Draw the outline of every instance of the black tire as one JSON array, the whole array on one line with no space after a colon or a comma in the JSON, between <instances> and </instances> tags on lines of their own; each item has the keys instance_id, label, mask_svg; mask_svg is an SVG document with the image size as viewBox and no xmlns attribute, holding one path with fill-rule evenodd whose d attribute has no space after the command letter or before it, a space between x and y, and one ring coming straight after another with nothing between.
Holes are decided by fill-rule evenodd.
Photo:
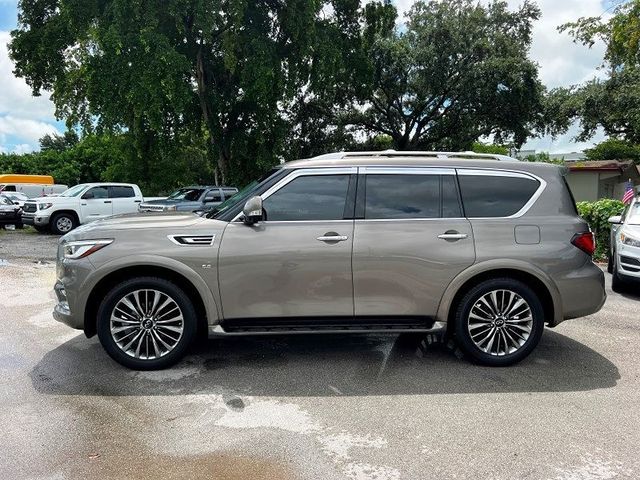
<instances>
[{"instance_id":1,"label":"black tire","mask_svg":"<svg viewBox=\"0 0 640 480\"><path fill-rule=\"evenodd\" d=\"M614 292L620 293L624 292L625 286L625 281L618 272L618 268L617 263L614 258L612 270L612 282L611 287Z\"/></svg>"},{"instance_id":2,"label":"black tire","mask_svg":"<svg viewBox=\"0 0 640 480\"><path fill-rule=\"evenodd\" d=\"M63 235L74 229L78 226L78 222L74 215L70 213L62 212L53 215L50 222L50 228L52 232L59 235ZM63 225L69 225L70 227L69 229L63 228Z\"/></svg>"},{"instance_id":3,"label":"black tire","mask_svg":"<svg viewBox=\"0 0 640 480\"><path fill-rule=\"evenodd\" d=\"M125 367L136 370L156 370L166 368L175 364L184 356L195 335L197 328L197 319L193 303L183 290L170 281L155 277L138 277L121 283L111 290L104 298L98 310L97 317L97 333L103 347L112 358ZM168 297L176 303L182 316L182 333L172 349L156 358L136 358L127 353L119 346L111 332L111 315L118 303L126 296L139 290L154 290L160 292ZM158 334L149 332L149 338L153 337ZM139 327L132 327L137 331L142 332ZM142 338L147 335L143 333Z\"/></svg>"},{"instance_id":4,"label":"black tire","mask_svg":"<svg viewBox=\"0 0 640 480\"><path fill-rule=\"evenodd\" d=\"M538 343L542 335L545 320L543 307L538 297L532 289L522 282L511 278L497 278L484 281L474 287L464 295L457 308L455 318L455 330L456 342L467 358L476 363L484 365L501 367L515 364L528 356ZM498 336L498 347L495 354L485 352L474 342L469 329L469 317L473 308L477 308L482 297L496 290L506 290L522 298L528 305L532 317L529 335L521 338L522 342L516 350L510 353L504 351L502 355L498 355L500 342L505 342L506 336ZM508 323L503 319L499 326L504 328L506 332L514 332L514 327L508 327ZM495 331L494 323L489 323L485 328L489 328ZM497 323L501 320L497 318L492 321ZM483 336L485 331L480 330Z\"/></svg>"},{"instance_id":5,"label":"black tire","mask_svg":"<svg viewBox=\"0 0 640 480\"><path fill-rule=\"evenodd\" d=\"M23 229L24 227L25 226L21 223L17 224L15 224L15 228L18 229Z\"/></svg>"},{"instance_id":6,"label":"black tire","mask_svg":"<svg viewBox=\"0 0 640 480\"><path fill-rule=\"evenodd\" d=\"M47 233L49 230L47 226L38 226L34 225L35 230L40 233Z\"/></svg>"},{"instance_id":7,"label":"black tire","mask_svg":"<svg viewBox=\"0 0 640 480\"><path fill-rule=\"evenodd\" d=\"M607 268L607 272L611 274L613 273L613 261L614 253L612 252L611 251L608 257Z\"/></svg>"}]
</instances>

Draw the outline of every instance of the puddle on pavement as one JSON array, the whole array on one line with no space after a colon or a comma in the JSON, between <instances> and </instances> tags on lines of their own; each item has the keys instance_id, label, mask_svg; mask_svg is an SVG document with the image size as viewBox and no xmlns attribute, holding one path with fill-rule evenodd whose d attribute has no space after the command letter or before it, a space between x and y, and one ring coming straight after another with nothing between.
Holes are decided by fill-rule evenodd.
<instances>
[{"instance_id":1,"label":"puddle on pavement","mask_svg":"<svg viewBox=\"0 0 640 480\"><path fill-rule=\"evenodd\" d=\"M214 479L257 480L287 480L299 478L288 465L273 459L239 456L232 453L220 453L183 457L165 456L139 459L137 465L137 478L186 478L197 479L201 478ZM102 471L108 478L118 478L122 472L121 458L110 458L97 452L92 452L87 455L87 460L93 467L91 471L96 472L105 468L108 472Z\"/></svg>"}]
</instances>

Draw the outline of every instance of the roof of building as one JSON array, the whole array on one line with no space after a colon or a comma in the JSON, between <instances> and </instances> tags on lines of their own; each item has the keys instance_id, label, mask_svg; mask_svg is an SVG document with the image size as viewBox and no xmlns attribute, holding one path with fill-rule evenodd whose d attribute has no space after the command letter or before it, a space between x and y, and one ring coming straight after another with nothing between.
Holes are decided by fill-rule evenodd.
<instances>
[{"instance_id":1,"label":"roof of building","mask_svg":"<svg viewBox=\"0 0 640 480\"><path fill-rule=\"evenodd\" d=\"M576 161L564 162L570 171L618 171L622 172L633 166L633 161L629 160L590 160L588 161Z\"/></svg>"}]
</instances>

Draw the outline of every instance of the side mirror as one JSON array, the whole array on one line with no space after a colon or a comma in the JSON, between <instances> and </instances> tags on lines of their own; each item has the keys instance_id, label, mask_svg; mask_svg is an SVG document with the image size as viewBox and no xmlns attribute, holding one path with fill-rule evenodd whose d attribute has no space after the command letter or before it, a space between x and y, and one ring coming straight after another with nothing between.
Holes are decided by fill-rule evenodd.
<instances>
[{"instance_id":1,"label":"side mirror","mask_svg":"<svg viewBox=\"0 0 640 480\"><path fill-rule=\"evenodd\" d=\"M252 225L263 220L263 215L262 198L259 196L254 196L247 201L244 206L243 211L244 218L243 220L246 225Z\"/></svg>"},{"instance_id":2,"label":"side mirror","mask_svg":"<svg viewBox=\"0 0 640 480\"><path fill-rule=\"evenodd\" d=\"M621 216L611 216L610 218L609 216L608 222L612 224L621 224Z\"/></svg>"},{"instance_id":3,"label":"side mirror","mask_svg":"<svg viewBox=\"0 0 640 480\"><path fill-rule=\"evenodd\" d=\"M93 193L89 192L86 192L82 197L82 199L93 199L94 197Z\"/></svg>"}]
</instances>

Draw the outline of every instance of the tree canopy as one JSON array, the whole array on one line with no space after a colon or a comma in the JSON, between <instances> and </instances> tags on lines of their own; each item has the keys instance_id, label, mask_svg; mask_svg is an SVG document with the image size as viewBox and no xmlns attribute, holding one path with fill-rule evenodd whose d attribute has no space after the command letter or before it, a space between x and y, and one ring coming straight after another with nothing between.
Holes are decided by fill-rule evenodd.
<instances>
[{"instance_id":1,"label":"tree canopy","mask_svg":"<svg viewBox=\"0 0 640 480\"><path fill-rule=\"evenodd\" d=\"M469 149L474 141L489 136L496 142L520 146L543 120L544 89L537 77L537 65L528 58L532 24L541 13L529 0L513 11L501 0L481 4L472 0L417 1L401 24L391 1L327 0L256 1L232 0L19 0L19 27L13 31L10 49L17 75L25 78L35 95L51 90L57 116L89 139L103 135L127 145L101 176L119 175L124 179L139 179L156 189L166 186L164 166L176 162L189 166L185 156L196 157L201 178L224 183L241 184L283 159L299 158L340 149L387 148ZM43 147L77 149L71 138L44 140Z\"/></svg>"}]
</instances>

